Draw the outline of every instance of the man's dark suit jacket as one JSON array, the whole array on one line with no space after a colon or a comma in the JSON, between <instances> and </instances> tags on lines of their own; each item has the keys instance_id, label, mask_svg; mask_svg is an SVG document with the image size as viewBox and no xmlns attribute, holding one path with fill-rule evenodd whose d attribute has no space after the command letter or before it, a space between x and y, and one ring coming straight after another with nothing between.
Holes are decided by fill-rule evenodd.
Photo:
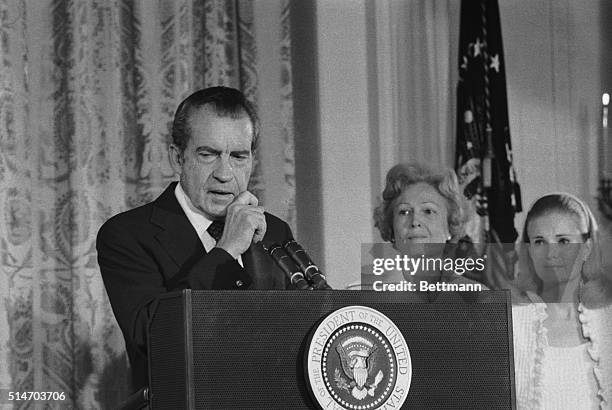
<instances>
[{"instance_id":1,"label":"man's dark suit jacket","mask_svg":"<svg viewBox=\"0 0 612 410\"><path fill-rule=\"evenodd\" d=\"M148 384L146 328L151 315L152 301L158 296L166 292L188 288L195 289L283 289L289 288L289 282L260 244L253 244L242 256L244 268L225 250L216 247L207 253L193 227L176 199L174 192L177 183L173 182L154 202L111 217L100 229L97 239L98 262L113 311L125 338L127 352L131 363L134 388L138 389ZM282 244L293 238L289 226L277 217L266 213L267 230L263 242Z\"/></svg>"}]
</instances>

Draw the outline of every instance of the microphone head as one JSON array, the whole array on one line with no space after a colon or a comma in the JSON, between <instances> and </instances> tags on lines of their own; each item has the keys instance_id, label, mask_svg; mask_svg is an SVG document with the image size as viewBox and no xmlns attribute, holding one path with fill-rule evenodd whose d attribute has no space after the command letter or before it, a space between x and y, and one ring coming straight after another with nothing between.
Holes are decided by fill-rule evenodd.
<instances>
[{"instance_id":1,"label":"microphone head","mask_svg":"<svg viewBox=\"0 0 612 410\"><path fill-rule=\"evenodd\" d=\"M307 290L311 288L304 275L286 251L281 245L274 243L267 250L277 265L286 275L289 279L291 284L301 290Z\"/></svg>"},{"instance_id":2,"label":"microphone head","mask_svg":"<svg viewBox=\"0 0 612 410\"><path fill-rule=\"evenodd\" d=\"M319 269L306 252L301 245L294 240L286 242L284 246L287 252L299 267L306 275L310 279L311 276L319 272Z\"/></svg>"},{"instance_id":3,"label":"microphone head","mask_svg":"<svg viewBox=\"0 0 612 410\"><path fill-rule=\"evenodd\" d=\"M293 240L284 243L283 247L305 275L306 279L313 285L314 289L332 289L327 283L325 277L300 244Z\"/></svg>"}]
</instances>

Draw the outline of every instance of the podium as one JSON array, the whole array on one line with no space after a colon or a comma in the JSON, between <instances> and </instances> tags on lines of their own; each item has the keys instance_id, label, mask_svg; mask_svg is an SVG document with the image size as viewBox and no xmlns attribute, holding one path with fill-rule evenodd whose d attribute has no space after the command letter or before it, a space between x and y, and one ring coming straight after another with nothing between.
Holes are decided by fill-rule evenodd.
<instances>
[{"instance_id":1,"label":"podium","mask_svg":"<svg viewBox=\"0 0 612 410\"><path fill-rule=\"evenodd\" d=\"M149 330L149 356L150 404L152 409L316 409L321 408L314 399L306 372L306 355L313 331L332 312L348 306L364 306L377 310L391 320L400 330L410 350L412 377L407 397L402 408L471 409L515 409L515 395L510 294L506 291L460 292L440 292L308 291L203 291L185 290L165 295L158 299Z\"/></svg>"}]
</instances>

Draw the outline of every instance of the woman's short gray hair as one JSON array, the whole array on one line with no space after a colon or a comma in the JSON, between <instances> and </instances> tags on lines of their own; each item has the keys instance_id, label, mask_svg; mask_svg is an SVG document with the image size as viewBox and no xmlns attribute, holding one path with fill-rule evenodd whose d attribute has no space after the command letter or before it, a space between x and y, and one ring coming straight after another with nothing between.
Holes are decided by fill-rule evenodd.
<instances>
[{"instance_id":1,"label":"woman's short gray hair","mask_svg":"<svg viewBox=\"0 0 612 410\"><path fill-rule=\"evenodd\" d=\"M467 220L467 201L461 192L457 177L452 169L442 173L436 172L424 165L416 163L401 163L392 167L388 172L386 178L386 185L382 194L382 201L374 212L375 225L379 230L383 240L393 242L394 238L393 225L393 204L395 200L407 187L419 183L426 183L433 187L447 202L449 232L453 238L460 238L465 234L464 227Z\"/></svg>"}]
</instances>

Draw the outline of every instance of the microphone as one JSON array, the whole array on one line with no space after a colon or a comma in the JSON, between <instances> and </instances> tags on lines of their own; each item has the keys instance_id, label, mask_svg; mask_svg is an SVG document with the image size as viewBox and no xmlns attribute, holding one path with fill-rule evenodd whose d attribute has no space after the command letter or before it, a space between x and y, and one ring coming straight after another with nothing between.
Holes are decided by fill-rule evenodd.
<instances>
[{"instance_id":1,"label":"microphone","mask_svg":"<svg viewBox=\"0 0 612 410\"><path fill-rule=\"evenodd\" d=\"M272 244L269 249L265 248L282 271L286 274L290 281L290 283L300 290L312 290L312 288L306 280L303 274L289 255L281 245Z\"/></svg>"},{"instance_id":2,"label":"microphone","mask_svg":"<svg viewBox=\"0 0 612 410\"><path fill-rule=\"evenodd\" d=\"M332 289L326 281L325 275L318 268L300 244L298 244L294 239L285 243L284 248L305 275L307 280L313 285L314 289L320 290L321 289Z\"/></svg>"}]
</instances>

